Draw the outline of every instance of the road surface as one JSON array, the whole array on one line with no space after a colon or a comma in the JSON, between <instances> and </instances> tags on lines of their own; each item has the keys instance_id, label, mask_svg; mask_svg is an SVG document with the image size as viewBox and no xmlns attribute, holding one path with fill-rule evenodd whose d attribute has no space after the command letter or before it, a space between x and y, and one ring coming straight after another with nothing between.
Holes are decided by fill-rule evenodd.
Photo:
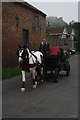
<instances>
[{"instance_id":1,"label":"road surface","mask_svg":"<svg viewBox=\"0 0 80 120\"><path fill-rule=\"evenodd\" d=\"M20 92L21 80L21 76L19 76L12 78L8 80L4 80L2 85L3 89L2 96L3 94L3 98L2 103L3 101L2 107L3 111L2 112L2 117L5 118L78 118L78 56L76 55L70 58L71 69L71 72L69 77L65 76L65 72L61 72L59 78L59 82L57 83L53 82L52 78L47 80L42 84L41 85L40 81L36 89L32 89L32 83L31 79L29 75L27 75L26 88L25 94Z\"/></svg>"}]
</instances>

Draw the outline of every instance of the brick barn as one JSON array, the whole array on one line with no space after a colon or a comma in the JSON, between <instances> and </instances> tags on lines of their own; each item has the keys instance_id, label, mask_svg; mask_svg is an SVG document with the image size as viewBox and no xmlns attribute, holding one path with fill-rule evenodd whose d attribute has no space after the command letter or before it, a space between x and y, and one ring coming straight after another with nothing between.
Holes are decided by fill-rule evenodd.
<instances>
[{"instance_id":1,"label":"brick barn","mask_svg":"<svg viewBox=\"0 0 80 120\"><path fill-rule=\"evenodd\" d=\"M29 4L25 2L3 2L2 5L2 58L3 64L2 62L3 67L9 67L16 66L17 64L17 57L16 52L18 49L19 43L21 46L25 45L26 47L28 46L30 50L38 50L41 42L46 35L46 14Z\"/></svg>"}]
</instances>

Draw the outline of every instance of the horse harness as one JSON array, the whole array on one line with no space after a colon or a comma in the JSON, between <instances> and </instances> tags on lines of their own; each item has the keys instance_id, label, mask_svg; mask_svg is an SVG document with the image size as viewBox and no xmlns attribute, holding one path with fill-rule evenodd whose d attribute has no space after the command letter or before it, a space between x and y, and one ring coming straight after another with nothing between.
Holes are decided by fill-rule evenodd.
<instances>
[{"instance_id":1,"label":"horse harness","mask_svg":"<svg viewBox=\"0 0 80 120\"><path fill-rule=\"evenodd\" d=\"M40 64L36 56L30 51L31 55L33 55L35 58L36 59L36 64L39 65ZM34 60L32 61L34 62ZM32 57L32 59L33 59L33 58ZM35 63L34 63L34 64L35 64Z\"/></svg>"},{"instance_id":2,"label":"horse harness","mask_svg":"<svg viewBox=\"0 0 80 120\"><path fill-rule=\"evenodd\" d=\"M30 51L29 51L31 54L30 58L31 56L32 58L33 59L32 55L33 56L34 56L36 60L36 64L34 61L35 60L33 60L33 64L27 64L27 65L23 63L19 64L19 66L23 69L27 70L27 69L35 67L40 65L40 64L36 56Z\"/></svg>"}]
</instances>

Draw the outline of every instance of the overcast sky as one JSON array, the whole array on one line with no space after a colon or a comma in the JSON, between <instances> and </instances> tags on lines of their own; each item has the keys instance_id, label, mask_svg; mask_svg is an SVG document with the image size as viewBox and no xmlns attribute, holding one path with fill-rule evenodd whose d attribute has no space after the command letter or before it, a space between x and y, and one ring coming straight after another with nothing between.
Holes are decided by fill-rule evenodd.
<instances>
[{"instance_id":1,"label":"overcast sky","mask_svg":"<svg viewBox=\"0 0 80 120\"><path fill-rule=\"evenodd\" d=\"M59 19L59 17L63 17L63 20L69 23L70 21L74 20L75 22L78 21L78 4L77 0L72 0L74 1L70 0L68 1L70 2L67 2L64 0L64 2L58 2L59 1L57 0L57 2L54 1L53 2L50 0L46 0L49 2L45 2L45 0L43 0L43 3L42 0L38 0L38 2L36 2L37 0L32 1L32 0L31 1L29 0L29 2L27 3L29 3L37 8L43 12L47 14L47 16L57 16Z\"/></svg>"}]
</instances>

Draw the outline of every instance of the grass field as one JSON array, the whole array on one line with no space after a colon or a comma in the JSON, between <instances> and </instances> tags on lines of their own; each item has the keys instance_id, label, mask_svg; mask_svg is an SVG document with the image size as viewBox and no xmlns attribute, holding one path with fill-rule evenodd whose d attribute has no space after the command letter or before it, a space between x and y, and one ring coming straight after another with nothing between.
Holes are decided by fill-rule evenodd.
<instances>
[{"instance_id":1,"label":"grass field","mask_svg":"<svg viewBox=\"0 0 80 120\"><path fill-rule=\"evenodd\" d=\"M10 78L21 74L21 69L18 67L14 67L12 68L6 68L2 70L2 80L9 79Z\"/></svg>"}]
</instances>

